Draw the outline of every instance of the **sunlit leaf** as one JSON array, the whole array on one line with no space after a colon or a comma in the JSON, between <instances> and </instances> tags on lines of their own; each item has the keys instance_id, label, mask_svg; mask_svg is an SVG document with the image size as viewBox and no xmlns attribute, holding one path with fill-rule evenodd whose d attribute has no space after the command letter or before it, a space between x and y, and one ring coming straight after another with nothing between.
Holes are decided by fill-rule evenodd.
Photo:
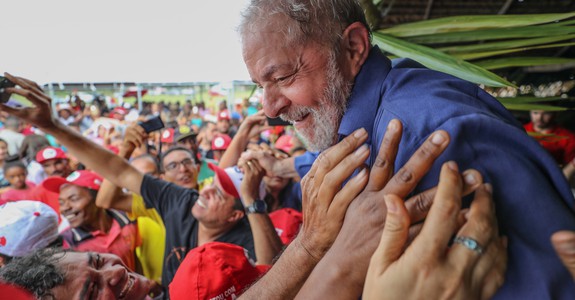
<instances>
[{"instance_id":1,"label":"sunlit leaf","mask_svg":"<svg viewBox=\"0 0 575 300\"><path fill-rule=\"evenodd\" d=\"M405 57L415 60L429 68L439 71L479 84L496 87L513 86L513 84L495 74L475 65L428 47L404 41L378 32L374 32L374 42L384 51L391 53L400 57Z\"/></svg>"},{"instance_id":2,"label":"sunlit leaf","mask_svg":"<svg viewBox=\"0 0 575 300\"><path fill-rule=\"evenodd\" d=\"M522 104L506 103L502 102L503 106L510 110L525 111L535 110L554 111L564 111L568 110L567 108L548 105L528 104Z\"/></svg>"},{"instance_id":3,"label":"sunlit leaf","mask_svg":"<svg viewBox=\"0 0 575 300\"><path fill-rule=\"evenodd\" d=\"M509 67L525 67L530 66L551 65L558 64L575 63L575 59L570 58L548 57L513 57L509 58L504 58L484 60L475 62L475 64L489 70L499 69Z\"/></svg>"},{"instance_id":4,"label":"sunlit leaf","mask_svg":"<svg viewBox=\"0 0 575 300\"><path fill-rule=\"evenodd\" d=\"M479 29L498 28L526 26L531 25L548 23L568 18L575 16L574 12L559 14L543 14L521 15L484 15L456 16L403 24L379 31L382 33L403 37L421 35L448 32L466 31Z\"/></svg>"},{"instance_id":5,"label":"sunlit leaf","mask_svg":"<svg viewBox=\"0 0 575 300\"><path fill-rule=\"evenodd\" d=\"M516 48L539 45L572 39L575 38L575 34L571 34L567 35L524 39L504 41L486 43L470 45L463 45L439 48L437 50L450 53L468 52L477 51L491 51L509 49Z\"/></svg>"},{"instance_id":6,"label":"sunlit leaf","mask_svg":"<svg viewBox=\"0 0 575 300\"><path fill-rule=\"evenodd\" d=\"M464 60L470 60L489 57L506 54L512 53L532 50L537 49L554 48L559 47L566 47L575 45L575 41L570 43L564 43L545 45L529 47L525 47L505 50L493 51L482 52L460 53L449 53L453 56Z\"/></svg>"},{"instance_id":7,"label":"sunlit leaf","mask_svg":"<svg viewBox=\"0 0 575 300\"><path fill-rule=\"evenodd\" d=\"M411 42L423 44L458 43L459 42L471 42L497 40L508 39L545 37L570 34L575 33L575 26L560 26L542 25L540 26L533 26L489 29L477 30L461 32L456 32L442 33L408 37L405 39Z\"/></svg>"},{"instance_id":8,"label":"sunlit leaf","mask_svg":"<svg viewBox=\"0 0 575 300\"><path fill-rule=\"evenodd\" d=\"M563 100L567 100L570 98L556 97L542 97L522 96L519 96L515 97L496 97L499 101L503 103L518 104L524 103L545 102L550 102Z\"/></svg>"}]
</instances>

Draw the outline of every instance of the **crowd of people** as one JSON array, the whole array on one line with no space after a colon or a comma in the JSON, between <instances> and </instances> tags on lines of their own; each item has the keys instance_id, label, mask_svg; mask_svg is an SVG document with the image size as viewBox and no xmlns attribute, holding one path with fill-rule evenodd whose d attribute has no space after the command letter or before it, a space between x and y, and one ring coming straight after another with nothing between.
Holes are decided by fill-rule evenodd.
<instances>
[{"instance_id":1,"label":"crowd of people","mask_svg":"<svg viewBox=\"0 0 575 300\"><path fill-rule=\"evenodd\" d=\"M5 73L6 78L16 85L2 92L25 97L32 105L19 107L1 104L0 159L3 188L0 192L0 290L22 298L83 299L314 299L422 299L572 299L575 295L575 223L573 191L575 168L575 136L555 125L547 112L531 112L532 122L523 126L496 100L474 84L428 69L410 60L389 60L370 40L371 34L360 5L354 0L317 1L253 0L245 10L239 27L245 63L253 80L263 91L262 107L221 105L211 110L201 105L156 103L141 108L124 106L108 107L102 102L85 103L76 97L54 106L42 88L31 80ZM287 119L293 126L269 126L267 117Z\"/></svg>"}]
</instances>

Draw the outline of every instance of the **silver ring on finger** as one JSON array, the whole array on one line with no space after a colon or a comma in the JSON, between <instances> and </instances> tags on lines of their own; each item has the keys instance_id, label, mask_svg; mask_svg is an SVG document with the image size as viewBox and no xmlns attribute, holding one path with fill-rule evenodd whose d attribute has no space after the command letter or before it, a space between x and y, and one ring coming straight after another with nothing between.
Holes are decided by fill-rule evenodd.
<instances>
[{"instance_id":1,"label":"silver ring on finger","mask_svg":"<svg viewBox=\"0 0 575 300\"><path fill-rule=\"evenodd\" d=\"M453 241L454 244L458 244L462 245L470 250L475 252L478 254L482 254L483 252L483 248L475 239L465 236L456 236Z\"/></svg>"}]
</instances>

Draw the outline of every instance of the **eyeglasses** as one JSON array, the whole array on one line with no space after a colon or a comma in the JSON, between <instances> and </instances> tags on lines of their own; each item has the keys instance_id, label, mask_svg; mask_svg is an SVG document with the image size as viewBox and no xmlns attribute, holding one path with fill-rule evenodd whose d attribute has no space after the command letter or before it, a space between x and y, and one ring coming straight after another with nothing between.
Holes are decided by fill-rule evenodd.
<instances>
[{"instance_id":1,"label":"eyeglasses","mask_svg":"<svg viewBox=\"0 0 575 300\"><path fill-rule=\"evenodd\" d=\"M179 167L180 164L187 168L189 168L195 166L195 162L191 159L189 158L187 158L179 162L172 162L165 166L166 173L167 172L171 172L175 170Z\"/></svg>"}]
</instances>

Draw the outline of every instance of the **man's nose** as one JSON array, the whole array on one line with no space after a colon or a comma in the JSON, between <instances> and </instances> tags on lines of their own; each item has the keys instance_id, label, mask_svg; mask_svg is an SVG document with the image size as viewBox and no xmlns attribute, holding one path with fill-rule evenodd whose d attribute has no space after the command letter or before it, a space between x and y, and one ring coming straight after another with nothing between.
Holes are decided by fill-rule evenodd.
<instances>
[{"instance_id":1,"label":"man's nose","mask_svg":"<svg viewBox=\"0 0 575 300\"><path fill-rule=\"evenodd\" d=\"M277 86L271 84L264 88L263 102L263 106L265 114L269 117L274 118L278 117L282 112L283 109L289 105L289 100L282 94Z\"/></svg>"}]
</instances>

